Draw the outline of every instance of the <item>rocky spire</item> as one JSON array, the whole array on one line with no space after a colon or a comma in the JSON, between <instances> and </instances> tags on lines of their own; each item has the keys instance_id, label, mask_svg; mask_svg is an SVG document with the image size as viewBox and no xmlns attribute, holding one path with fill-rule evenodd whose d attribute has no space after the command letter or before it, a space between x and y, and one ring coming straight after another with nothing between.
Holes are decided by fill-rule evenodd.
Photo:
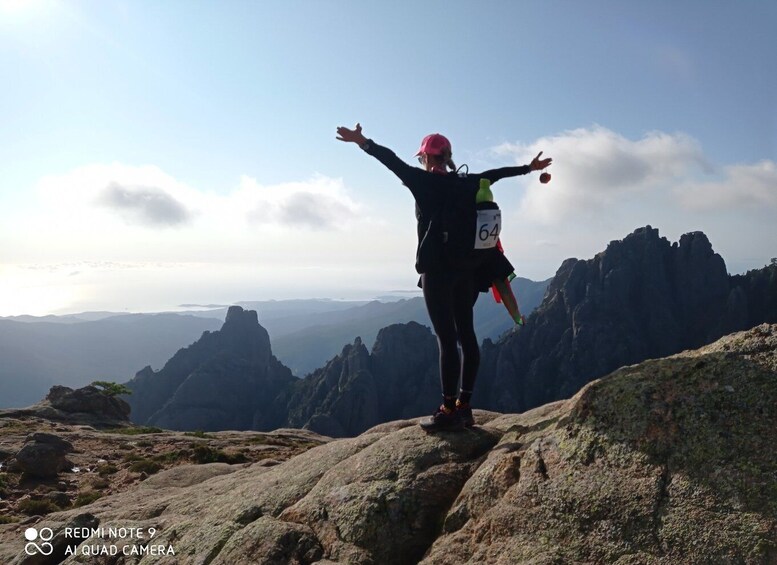
<instances>
[{"instance_id":1,"label":"rocky spire","mask_svg":"<svg viewBox=\"0 0 777 565\"><path fill-rule=\"evenodd\" d=\"M260 408L269 413L274 397L295 380L290 371L272 355L268 333L258 322L257 311L247 311L239 306L231 306L220 331L204 333L197 342L180 351L157 373L147 367L126 385L134 391L127 399L132 407L133 422L177 429L199 429L203 430L269 428L280 424L262 417L256 418L256 413Z\"/></svg>"}]
</instances>

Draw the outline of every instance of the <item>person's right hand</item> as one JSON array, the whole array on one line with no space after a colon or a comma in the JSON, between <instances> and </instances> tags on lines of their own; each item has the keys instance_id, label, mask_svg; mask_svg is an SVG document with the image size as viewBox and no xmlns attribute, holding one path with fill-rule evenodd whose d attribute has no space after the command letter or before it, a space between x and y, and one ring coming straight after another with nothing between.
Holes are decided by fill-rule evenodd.
<instances>
[{"instance_id":1,"label":"person's right hand","mask_svg":"<svg viewBox=\"0 0 777 565\"><path fill-rule=\"evenodd\" d=\"M358 122L353 130L346 128L348 127L341 126L337 128L338 140L346 142L352 142L361 145L368 140L363 135L361 126Z\"/></svg>"},{"instance_id":2,"label":"person's right hand","mask_svg":"<svg viewBox=\"0 0 777 565\"><path fill-rule=\"evenodd\" d=\"M541 151L532 161L530 164L530 169L533 171L545 169L547 167L552 164L552 158L540 159L543 152Z\"/></svg>"}]
</instances>

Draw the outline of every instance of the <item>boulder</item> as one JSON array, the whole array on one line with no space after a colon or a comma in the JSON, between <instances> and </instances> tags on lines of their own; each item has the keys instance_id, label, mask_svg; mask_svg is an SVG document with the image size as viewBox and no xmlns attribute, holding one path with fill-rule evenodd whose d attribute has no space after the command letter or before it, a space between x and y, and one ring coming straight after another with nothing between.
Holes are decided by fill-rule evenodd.
<instances>
[{"instance_id":1,"label":"boulder","mask_svg":"<svg viewBox=\"0 0 777 565\"><path fill-rule=\"evenodd\" d=\"M42 498L51 502L60 508L66 508L71 505L71 500L67 493L58 491L46 493Z\"/></svg>"},{"instance_id":2,"label":"boulder","mask_svg":"<svg viewBox=\"0 0 777 565\"><path fill-rule=\"evenodd\" d=\"M55 435L46 433L33 433L28 437L27 441L20 451L14 457L15 467L28 475L40 478L53 478L61 471L70 469L71 465L66 458L66 454L72 451L73 447L71 443Z\"/></svg>"}]
</instances>

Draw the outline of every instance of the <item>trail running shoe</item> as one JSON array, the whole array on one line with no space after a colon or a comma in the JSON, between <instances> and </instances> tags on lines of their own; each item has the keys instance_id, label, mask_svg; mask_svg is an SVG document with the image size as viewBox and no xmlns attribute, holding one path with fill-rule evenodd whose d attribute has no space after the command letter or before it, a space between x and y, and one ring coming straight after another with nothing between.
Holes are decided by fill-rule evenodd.
<instances>
[{"instance_id":1,"label":"trail running shoe","mask_svg":"<svg viewBox=\"0 0 777 565\"><path fill-rule=\"evenodd\" d=\"M436 412L430 417L418 423L426 432L449 431L458 431L464 429L464 422L459 411L454 409L450 410L445 408L444 406L440 406Z\"/></svg>"},{"instance_id":2,"label":"trail running shoe","mask_svg":"<svg viewBox=\"0 0 777 565\"><path fill-rule=\"evenodd\" d=\"M461 416L463 423L465 427L470 428L474 426L475 424L471 406L467 403L467 404L462 403L457 400L456 406L456 410Z\"/></svg>"}]
</instances>

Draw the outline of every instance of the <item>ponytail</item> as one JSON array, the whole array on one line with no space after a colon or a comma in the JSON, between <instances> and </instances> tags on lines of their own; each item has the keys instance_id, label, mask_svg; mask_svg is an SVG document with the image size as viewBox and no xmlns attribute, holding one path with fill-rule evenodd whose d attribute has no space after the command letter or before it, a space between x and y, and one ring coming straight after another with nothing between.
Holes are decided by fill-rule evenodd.
<instances>
[{"instance_id":1,"label":"ponytail","mask_svg":"<svg viewBox=\"0 0 777 565\"><path fill-rule=\"evenodd\" d=\"M452 172L456 172L456 166L452 159L452 154L449 148L443 152L442 157L444 161L444 165Z\"/></svg>"}]
</instances>

